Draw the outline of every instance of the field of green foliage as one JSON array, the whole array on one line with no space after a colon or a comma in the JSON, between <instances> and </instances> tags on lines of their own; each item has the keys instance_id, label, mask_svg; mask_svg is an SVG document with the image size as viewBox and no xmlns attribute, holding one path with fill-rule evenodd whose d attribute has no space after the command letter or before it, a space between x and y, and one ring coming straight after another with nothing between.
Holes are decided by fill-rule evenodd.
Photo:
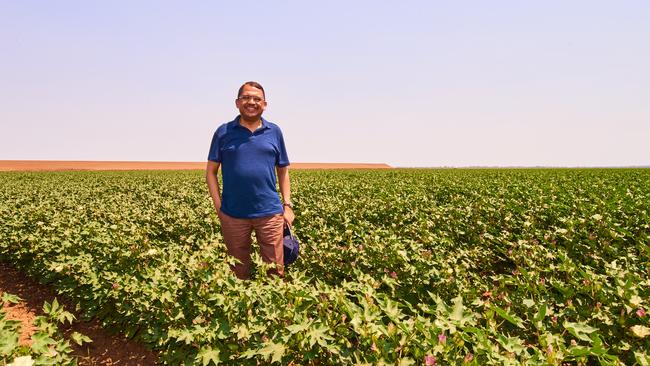
<instances>
[{"instance_id":1,"label":"field of green foliage","mask_svg":"<svg viewBox=\"0 0 650 366\"><path fill-rule=\"evenodd\" d=\"M36 317L31 324L36 328L30 339L30 345L21 345L19 342L21 322L16 320L9 320L3 306L19 303L22 299L15 295L4 292L0 298L0 357L3 366L10 362L8 366L55 365L76 365L76 359L71 355L72 351L70 340L80 345L84 343L93 342L89 337L75 331L69 336L69 340L65 339L58 325L68 322L72 323L74 315L64 309L55 298L52 303L44 302L43 307L43 315Z\"/></svg>"},{"instance_id":2,"label":"field of green foliage","mask_svg":"<svg viewBox=\"0 0 650 366\"><path fill-rule=\"evenodd\" d=\"M9 262L79 303L86 317L94 317L161 352L161 360L169 364L373 364L404 365L464 364L473 365L559 365L564 364L649 365L650 359L650 220L650 169L583 169L399 170L371 171L291 171L296 215L295 232L303 245L300 259L288 269L286 281L266 277L264 265L256 256L256 271L251 282L238 281L229 271L216 215L213 211L202 172L80 172L0 174L0 260Z\"/></svg>"}]
</instances>

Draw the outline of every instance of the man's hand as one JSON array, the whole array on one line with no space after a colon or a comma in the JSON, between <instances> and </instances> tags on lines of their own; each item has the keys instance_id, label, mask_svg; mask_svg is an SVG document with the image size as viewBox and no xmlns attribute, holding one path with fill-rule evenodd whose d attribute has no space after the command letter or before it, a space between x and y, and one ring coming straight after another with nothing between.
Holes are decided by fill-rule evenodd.
<instances>
[{"instance_id":1,"label":"man's hand","mask_svg":"<svg viewBox=\"0 0 650 366\"><path fill-rule=\"evenodd\" d=\"M284 208L284 214L283 214L285 222L291 227L295 218L295 215L292 208L287 205L285 205Z\"/></svg>"},{"instance_id":2,"label":"man's hand","mask_svg":"<svg viewBox=\"0 0 650 366\"><path fill-rule=\"evenodd\" d=\"M291 206L290 182L289 175L289 167L287 166L285 167L276 167L277 174L280 191L284 204L284 219L286 223L290 226L292 225L295 218L295 215Z\"/></svg>"},{"instance_id":3,"label":"man's hand","mask_svg":"<svg viewBox=\"0 0 650 366\"><path fill-rule=\"evenodd\" d=\"M221 206L220 187L219 188L218 174L220 163L209 161L208 160L206 168L206 180L211 198L212 198L215 209L218 214Z\"/></svg>"}]
</instances>

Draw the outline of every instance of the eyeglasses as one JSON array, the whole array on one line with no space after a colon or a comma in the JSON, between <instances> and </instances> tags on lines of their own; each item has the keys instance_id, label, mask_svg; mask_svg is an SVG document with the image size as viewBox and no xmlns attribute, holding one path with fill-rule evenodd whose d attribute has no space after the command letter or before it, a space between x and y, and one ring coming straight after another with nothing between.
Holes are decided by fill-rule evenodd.
<instances>
[{"instance_id":1,"label":"eyeglasses","mask_svg":"<svg viewBox=\"0 0 650 366\"><path fill-rule=\"evenodd\" d=\"M244 95L244 96L237 97L240 101L247 102L251 101L257 104L261 103L263 100L262 98L255 96L248 95Z\"/></svg>"}]
</instances>

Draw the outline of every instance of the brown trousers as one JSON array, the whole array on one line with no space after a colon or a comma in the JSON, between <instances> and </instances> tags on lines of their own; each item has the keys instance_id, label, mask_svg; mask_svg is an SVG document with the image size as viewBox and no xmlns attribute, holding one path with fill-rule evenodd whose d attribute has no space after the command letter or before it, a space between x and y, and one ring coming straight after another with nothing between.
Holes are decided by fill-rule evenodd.
<instances>
[{"instance_id":1,"label":"brown trousers","mask_svg":"<svg viewBox=\"0 0 650 366\"><path fill-rule=\"evenodd\" d=\"M261 256L264 262L269 263L276 263L276 269L270 270L269 274L284 276L283 239L284 217L280 214L265 217L250 219L245 219L235 218L228 215L219 210L218 216L221 224L221 230L228 252L228 254L236 258L241 262L230 267L239 279L250 279L251 259L252 232L255 231L255 235L260 248Z\"/></svg>"}]
</instances>

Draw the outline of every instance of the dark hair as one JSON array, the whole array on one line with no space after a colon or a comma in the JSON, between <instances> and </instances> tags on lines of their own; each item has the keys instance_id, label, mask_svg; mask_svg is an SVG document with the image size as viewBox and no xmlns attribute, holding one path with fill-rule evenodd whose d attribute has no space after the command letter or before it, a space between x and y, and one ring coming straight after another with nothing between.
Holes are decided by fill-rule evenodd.
<instances>
[{"instance_id":1,"label":"dark hair","mask_svg":"<svg viewBox=\"0 0 650 366\"><path fill-rule=\"evenodd\" d=\"M249 81L247 82L246 82L239 88L237 97L239 98L241 95L245 86L247 86L247 85L261 90L263 94L264 98L265 97L265 93L263 87L257 82L253 81Z\"/></svg>"}]
</instances>

